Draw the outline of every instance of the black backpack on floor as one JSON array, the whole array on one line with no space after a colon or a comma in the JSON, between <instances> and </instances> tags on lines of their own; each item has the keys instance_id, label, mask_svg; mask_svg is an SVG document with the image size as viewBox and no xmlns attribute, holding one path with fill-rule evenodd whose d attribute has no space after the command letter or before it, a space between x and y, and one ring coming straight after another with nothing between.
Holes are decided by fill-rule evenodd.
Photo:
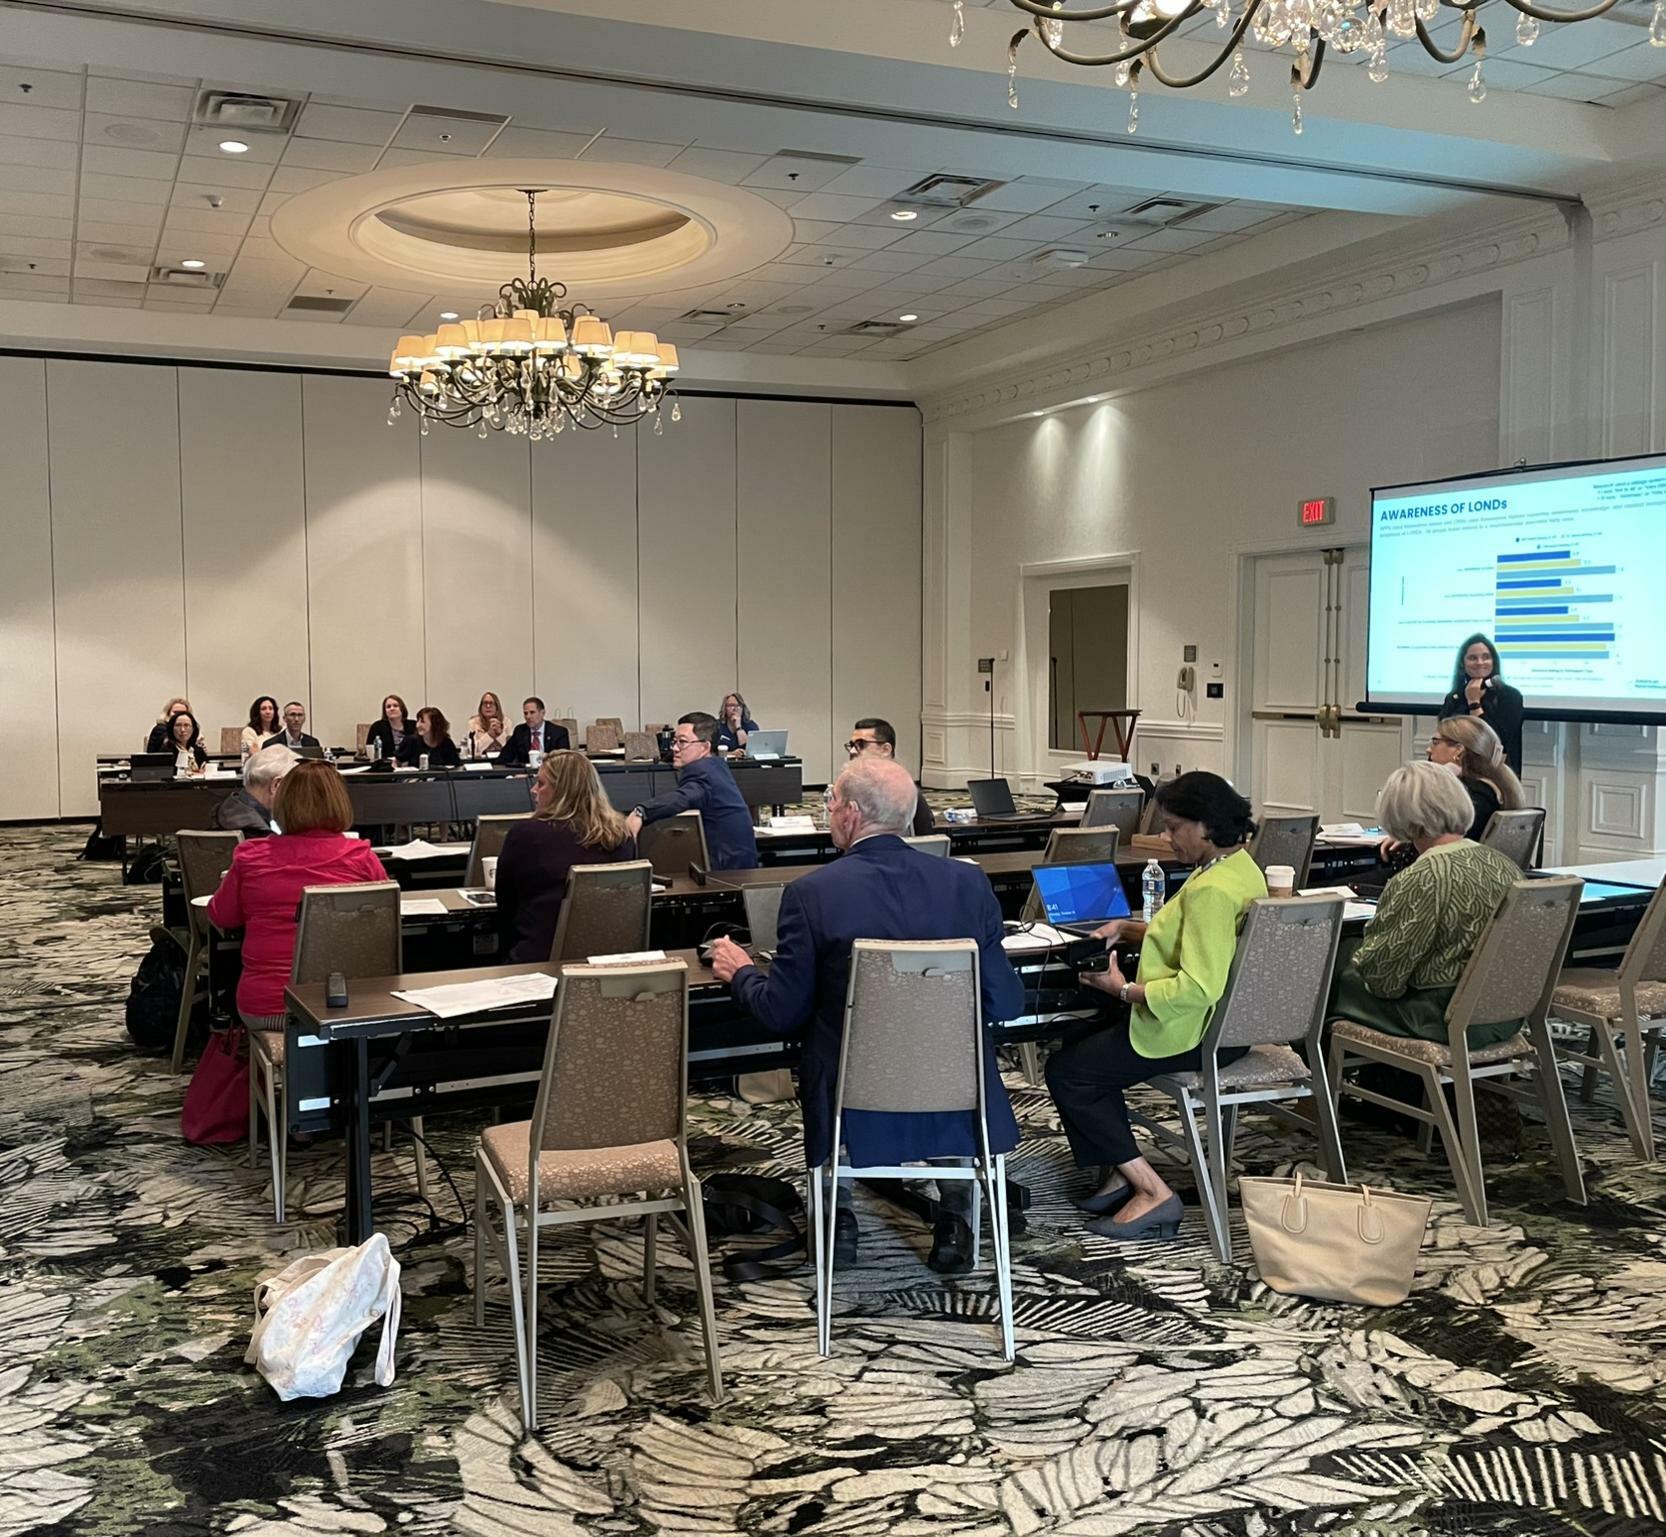
<instances>
[{"instance_id":1,"label":"black backpack on floor","mask_svg":"<svg viewBox=\"0 0 1666 1537\"><path fill-rule=\"evenodd\" d=\"M157 939L141 962L132 980L125 1010L126 1028L139 1051L155 1054L171 1051L185 983L185 957L178 943L170 937ZM206 1019L206 1000L199 998L192 1020L193 1034L199 1023L199 1016Z\"/></svg>"}]
</instances>

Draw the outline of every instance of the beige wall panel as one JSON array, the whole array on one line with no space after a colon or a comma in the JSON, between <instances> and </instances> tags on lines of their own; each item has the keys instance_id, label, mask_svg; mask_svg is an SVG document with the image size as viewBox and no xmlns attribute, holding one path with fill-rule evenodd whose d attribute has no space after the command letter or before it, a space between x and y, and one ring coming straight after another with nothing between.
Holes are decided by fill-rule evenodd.
<instances>
[{"instance_id":1,"label":"beige wall panel","mask_svg":"<svg viewBox=\"0 0 1666 1537\"><path fill-rule=\"evenodd\" d=\"M61 807L63 815L89 815L96 807L95 753L138 748L170 693L189 688L186 670L176 369L147 365L50 360L46 368L52 508L53 576L56 617Z\"/></svg>"},{"instance_id":2,"label":"beige wall panel","mask_svg":"<svg viewBox=\"0 0 1666 1537\"><path fill-rule=\"evenodd\" d=\"M920 751L921 663L921 420L913 409L871 406L833 407L832 744L842 744L854 719L873 714L890 720L897 731L899 757L918 775Z\"/></svg>"},{"instance_id":3,"label":"beige wall panel","mask_svg":"<svg viewBox=\"0 0 1666 1537\"><path fill-rule=\"evenodd\" d=\"M439 707L451 720L453 735L460 743L483 690L497 692L511 721L518 719L519 702L531 690L534 649L530 442L496 432L483 442L470 430L435 428L420 443L424 565L426 585L427 703Z\"/></svg>"},{"instance_id":4,"label":"beige wall panel","mask_svg":"<svg viewBox=\"0 0 1666 1537\"><path fill-rule=\"evenodd\" d=\"M802 757L805 782L826 783L834 763L828 731L831 707L831 406L824 404L741 400L737 406L738 647L740 687L761 727L789 730L789 750Z\"/></svg>"},{"instance_id":5,"label":"beige wall panel","mask_svg":"<svg viewBox=\"0 0 1666 1537\"><path fill-rule=\"evenodd\" d=\"M260 694L306 699L309 683L306 529L301 414L302 376L239 370L181 368L178 373L187 663L191 696L210 752L219 750L221 727L246 724L249 703Z\"/></svg>"},{"instance_id":6,"label":"beige wall panel","mask_svg":"<svg viewBox=\"0 0 1666 1537\"><path fill-rule=\"evenodd\" d=\"M724 693L736 685L736 405L733 399L692 398L682 401L682 419L657 436L649 428L638 433L640 561L640 699L644 718L669 721L690 710L716 711Z\"/></svg>"},{"instance_id":7,"label":"beige wall panel","mask_svg":"<svg viewBox=\"0 0 1666 1537\"><path fill-rule=\"evenodd\" d=\"M425 621L418 432L408 413L396 426L385 426L386 381L307 375L303 385L308 569L312 683L311 714L317 736L333 745L352 743L355 724L374 719L384 693L400 693L414 712L425 691Z\"/></svg>"},{"instance_id":8,"label":"beige wall panel","mask_svg":"<svg viewBox=\"0 0 1666 1537\"><path fill-rule=\"evenodd\" d=\"M0 501L4 556L0 563L0 690L7 718L30 748L0 757L0 819L50 818L59 815L59 792L52 540L44 359L0 356L0 460L5 466L6 485Z\"/></svg>"},{"instance_id":9,"label":"beige wall panel","mask_svg":"<svg viewBox=\"0 0 1666 1537\"><path fill-rule=\"evenodd\" d=\"M603 431L563 434L556 443L538 445L532 456L532 521L534 672L531 689L544 699L551 715L570 715L584 726L601 716L619 716L629 730L638 728L637 447L623 432L618 440ZM506 710L518 718L520 700L506 700Z\"/></svg>"}]
</instances>

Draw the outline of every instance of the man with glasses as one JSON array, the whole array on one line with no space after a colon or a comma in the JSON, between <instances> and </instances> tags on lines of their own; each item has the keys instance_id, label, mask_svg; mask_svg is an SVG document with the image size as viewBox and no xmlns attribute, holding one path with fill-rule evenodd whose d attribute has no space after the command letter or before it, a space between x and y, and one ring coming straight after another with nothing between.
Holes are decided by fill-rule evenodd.
<instances>
[{"instance_id":1,"label":"man with glasses","mask_svg":"<svg viewBox=\"0 0 1666 1537\"><path fill-rule=\"evenodd\" d=\"M850 740L845 743L848 757L853 761L859 759L894 759L896 740L894 728L888 721L880 718L865 718L855 722ZM912 835L917 837L929 835L935 831L934 816L922 792L918 792L913 818Z\"/></svg>"},{"instance_id":2,"label":"man with glasses","mask_svg":"<svg viewBox=\"0 0 1666 1537\"><path fill-rule=\"evenodd\" d=\"M640 836L643 826L688 811L700 812L712 869L754 869L759 863L751 813L735 783L727 764L715 755L713 746L718 733L718 720L707 712L692 712L679 718L673 738L672 757L679 776L676 788L633 810L627 822L633 839Z\"/></svg>"}]
</instances>

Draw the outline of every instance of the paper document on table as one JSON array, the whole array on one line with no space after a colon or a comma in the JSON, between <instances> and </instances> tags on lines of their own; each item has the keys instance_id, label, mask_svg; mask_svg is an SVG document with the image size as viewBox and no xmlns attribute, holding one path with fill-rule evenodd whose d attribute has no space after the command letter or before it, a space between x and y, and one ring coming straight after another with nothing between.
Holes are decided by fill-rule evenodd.
<instances>
[{"instance_id":1,"label":"paper document on table","mask_svg":"<svg viewBox=\"0 0 1666 1537\"><path fill-rule=\"evenodd\" d=\"M1050 925L1037 922L1018 932L1004 934L1002 941L1003 949L1009 953L1038 952L1071 943L1082 936L1067 935Z\"/></svg>"},{"instance_id":2,"label":"paper document on table","mask_svg":"<svg viewBox=\"0 0 1666 1537\"><path fill-rule=\"evenodd\" d=\"M450 847L437 846L424 840L414 839L402 845L390 846L386 851L386 857L409 861L449 857L457 847L466 849L467 845L457 845Z\"/></svg>"},{"instance_id":3,"label":"paper document on table","mask_svg":"<svg viewBox=\"0 0 1666 1537\"><path fill-rule=\"evenodd\" d=\"M811 815L797 814L793 815L771 816L767 830L775 833L792 832L815 832L815 822Z\"/></svg>"},{"instance_id":4,"label":"paper document on table","mask_svg":"<svg viewBox=\"0 0 1666 1537\"><path fill-rule=\"evenodd\" d=\"M463 765L465 771L475 772L488 771L496 768L496 764L490 761L470 761Z\"/></svg>"},{"instance_id":5,"label":"paper document on table","mask_svg":"<svg viewBox=\"0 0 1666 1537\"><path fill-rule=\"evenodd\" d=\"M1343 911L1344 921L1354 921L1369 922L1374 916L1377 904L1355 901L1345 903Z\"/></svg>"},{"instance_id":6,"label":"paper document on table","mask_svg":"<svg viewBox=\"0 0 1666 1537\"><path fill-rule=\"evenodd\" d=\"M1351 887L1344 885L1332 885L1312 888L1301 888L1298 894L1304 897L1331 896L1339 896L1350 902L1356 900L1356 894Z\"/></svg>"},{"instance_id":7,"label":"paper document on table","mask_svg":"<svg viewBox=\"0 0 1666 1537\"><path fill-rule=\"evenodd\" d=\"M666 952L661 950L643 951L587 956L587 964L596 965L615 965L642 964L662 962L667 959Z\"/></svg>"},{"instance_id":8,"label":"paper document on table","mask_svg":"<svg viewBox=\"0 0 1666 1537\"><path fill-rule=\"evenodd\" d=\"M362 774L368 772L370 765L366 764L344 767L338 767L338 772L343 775L351 775Z\"/></svg>"},{"instance_id":9,"label":"paper document on table","mask_svg":"<svg viewBox=\"0 0 1666 1537\"><path fill-rule=\"evenodd\" d=\"M200 908L206 908L211 899L211 895L202 895L191 898L191 905Z\"/></svg>"},{"instance_id":10,"label":"paper document on table","mask_svg":"<svg viewBox=\"0 0 1666 1537\"><path fill-rule=\"evenodd\" d=\"M401 896L400 907L402 916L425 915L444 915L448 910L442 900L433 897L415 896Z\"/></svg>"},{"instance_id":11,"label":"paper document on table","mask_svg":"<svg viewBox=\"0 0 1666 1537\"><path fill-rule=\"evenodd\" d=\"M392 992L393 996L417 1006L442 1019L454 1018L506 1007L529 1004L552 998L556 988L556 977L543 973L529 973L493 979Z\"/></svg>"}]
</instances>

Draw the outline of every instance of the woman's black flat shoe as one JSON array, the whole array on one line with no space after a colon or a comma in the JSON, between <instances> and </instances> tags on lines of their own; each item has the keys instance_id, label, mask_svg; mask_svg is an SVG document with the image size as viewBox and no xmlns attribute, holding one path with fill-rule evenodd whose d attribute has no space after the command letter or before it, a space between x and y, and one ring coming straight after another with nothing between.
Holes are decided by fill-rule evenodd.
<instances>
[{"instance_id":1,"label":"woman's black flat shoe","mask_svg":"<svg viewBox=\"0 0 1666 1537\"><path fill-rule=\"evenodd\" d=\"M1104 1216L1113 1213L1126 1203L1133 1193L1133 1186L1125 1184L1117 1189L1109 1192L1095 1192L1087 1196L1074 1199L1072 1203L1076 1209L1094 1216Z\"/></svg>"},{"instance_id":2,"label":"woman's black flat shoe","mask_svg":"<svg viewBox=\"0 0 1666 1537\"><path fill-rule=\"evenodd\" d=\"M1142 1216L1128 1221L1117 1221L1107 1217L1100 1217L1087 1224L1088 1229L1097 1235L1119 1240L1158 1238L1168 1239L1177 1235L1184 1209L1179 1195L1172 1196Z\"/></svg>"}]
</instances>

